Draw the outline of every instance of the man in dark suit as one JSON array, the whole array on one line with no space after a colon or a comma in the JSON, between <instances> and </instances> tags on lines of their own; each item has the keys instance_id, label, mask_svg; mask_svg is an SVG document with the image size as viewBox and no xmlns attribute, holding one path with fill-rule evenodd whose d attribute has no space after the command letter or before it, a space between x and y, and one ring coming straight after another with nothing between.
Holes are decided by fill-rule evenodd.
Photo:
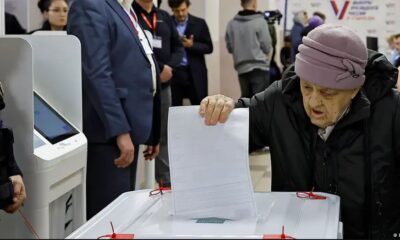
<instances>
[{"instance_id":1,"label":"man in dark suit","mask_svg":"<svg viewBox=\"0 0 400 240\"><path fill-rule=\"evenodd\" d=\"M208 82L207 69L205 61L205 54L210 54L213 50L213 46L209 30L206 22L202 19L189 14L190 0L169 0L168 3L172 10L177 30L180 35L182 43L185 48L185 54L178 68L174 69L173 78L171 82L172 92L172 106L181 106L183 98L189 98L192 105L199 105L201 100L208 95Z\"/></svg>"},{"instance_id":2,"label":"man in dark suit","mask_svg":"<svg viewBox=\"0 0 400 240\"><path fill-rule=\"evenodd\" d=\"M166 187L170 187L170 176L169 170L168 147L167 130L168 122L168 111L172 104L171 89L170 84L174 69L178 67L184 54L184 49L181 42L172 19L170 15L165 11L154 6L153 0L135 0L132 5L132 7L138 17L138 21L145 30L152 34L154 55L160 69L161 95L161 125L160 148L159 154L156 158L155 167L155 176L158 183Z\"/></svg>"},{"instance_id":3,"label":"man in dark suit","mask_svg":"<svg viewBox=\"0 0 400 240\"><path fill-rule=\"evenodd\" d=\"M133 0L81 0L73 2L69 15L68 32L78 37L82 45L83 95L83 130L88 140L87 185L87 214L88 220L124 192L134 189L138 150L139 144L147 144L148 146L144 153L146 159L153 159L158 152L159 130L159 81L157 75L158 70L147 38L137 21L137 16L130 9Z\"/></svg>"}]
</instances>

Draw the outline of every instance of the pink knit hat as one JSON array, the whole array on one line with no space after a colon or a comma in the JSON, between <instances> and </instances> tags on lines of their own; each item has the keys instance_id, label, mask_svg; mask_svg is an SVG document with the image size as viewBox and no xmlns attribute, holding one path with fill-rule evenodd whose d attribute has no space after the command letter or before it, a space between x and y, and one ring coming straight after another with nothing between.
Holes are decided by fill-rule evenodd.
<instances>
[{"instance_id":1,"label":"pink knit hat","mask_svg":"<svg viewBox=\"0 0 400 240\"><path fill-rule=\"evenodd\" d=\"M366 47L362 40L350 29L344 26L337 26L324 24L314 29L305 37L303 37L303 43L299 47L299 52L296 56L295 67L295 72L300 78L318 85L324 87L335 89L354 89L363 85L365 81L364 74L368 56Z\"/></svg>"}]
</instances>

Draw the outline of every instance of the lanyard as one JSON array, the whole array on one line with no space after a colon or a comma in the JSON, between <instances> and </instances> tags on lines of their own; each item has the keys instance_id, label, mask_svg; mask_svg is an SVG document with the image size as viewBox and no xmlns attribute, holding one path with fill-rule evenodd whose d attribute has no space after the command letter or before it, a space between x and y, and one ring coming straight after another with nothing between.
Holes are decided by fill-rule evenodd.
<instances>
[{"instance_id":1,"label":"lanyard","mask_svg":"<svg viewBox=\"0 0 400 240\"><path fill-rule=\"evenodd\" d=\"M152 24L153 23L152 25L149 20L145 14L143 13L141 13L141 15L143 19L147 25L153 32L153 34L155 34L157 23L157 17L156 13L153 13L153 20Z\"/></svg>"},{"instance_id":2,"label":"lanyard","mask_svg":"<svg viewBox=\"0 0 400 240\"><path fill-rule=\"evenodd\" d=\"M132 25L134 29L137 34L139 33L137 27L136 28L135 23L137 23L137 19L136 15L131 8L130 13L131 18L132 16L131 21Z\"/></svg>"}]
</instances>

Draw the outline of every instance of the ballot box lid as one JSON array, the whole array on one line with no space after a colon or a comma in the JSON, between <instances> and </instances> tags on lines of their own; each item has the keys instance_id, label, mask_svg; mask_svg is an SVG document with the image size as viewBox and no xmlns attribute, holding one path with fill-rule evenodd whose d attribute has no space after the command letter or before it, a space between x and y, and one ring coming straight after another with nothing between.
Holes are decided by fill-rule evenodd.
<instances>
[{"instance_id":1,"label":"ballot box lid","mask_svg":"<svg viewBox=\"0 0 400 240\"><path fill-rule=\"evenodd\" d=\"M112 233L110 222L112 222L115 233L122 234L133 234L135 238L254 238L267 238L271 236L281 236L283 227L286 238L307 238L327 238L332 239L341 237L341 226L339 222L340 200L339 196L323 193L315 193L327 199L312 199L299 197L296 193L286 192L256 193L257 218L251 219L234 220L217 218L185 219L175 216L174 213L171 192L166 192L153 196L149 196L150 190L140 190L123 194L95 216L66 238L72 239L79 238L98 238Z\"/></svg>"}]
</instances>

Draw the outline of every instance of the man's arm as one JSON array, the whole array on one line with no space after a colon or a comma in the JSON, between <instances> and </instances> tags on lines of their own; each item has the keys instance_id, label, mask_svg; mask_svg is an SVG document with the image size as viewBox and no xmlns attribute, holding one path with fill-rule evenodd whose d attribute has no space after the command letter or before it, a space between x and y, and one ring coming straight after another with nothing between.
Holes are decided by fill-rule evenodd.
<instances>
[{"instance_id":1,"label":"man's arm","mask_svg":"<svg viewBox=\"0 0 400 240\"><path fill-rule=\"evenodd\" d=\"M21 175L22 177L22 173L15 160L14 157L13 152L12 154L9 158L8 166L6 167L8 167L7 171L9 176ZM12 146L11 147L12 149Z\"/></svg>"},{"instance_id":2,"label":"man's arm","mask_svg":"<svg viewBox=\"0 0 400 240\"><path fill-rule=\"evenodd\" d=\"M24 201L26 198L26 192L24 183L21 175L14 175L10 177L13 187L13 200L12 198L13 203L12 204L5 207L4 210L8 213L13 213L19 209L22 205Z\"/></svg>"},{"instance_id":3,"label":"man's arm","mask_svg":"<svg viewBox=\"0 0 400 240\"><path fill-rule=\"evenodd\" d=\"M164 62L158 61L157 62L158 66L160 66L160 79L161 83L166 83L170 81L173 75L173 70L169 65L162 63Z\"/></svg>"},{"instance_id":4,"label":"man's arm","mask_svg":"<svg viewBox=\"0 0 400 240\"><path fill-rule=\"evenodd\" d=\"M230 23L229 23L226 30L225 37L226 49L227 47L228 52L232 54L233 52L233 44L231 40L230 33L231 35L230 31L231 29Z\"/></svg>"},{"instance_id":5,"label":"man's arm","mask_svg":"<svg viewBox=\"0 0 400 240\"><path fill-rule=\"evenodd\" d=\"M272 41L271 36L269 30L268 24L265 21L265 27L264 25L260 28L259 32L260 34L258 35L260 44L262 50L267 56L271 54L272 50Z\"/></svg>"},{"instance_id":6,"label":"man's arm","mask_svg":"<svg viewBox=\"0 0 400 240\"><path fill-rule=\"evenodd\" d=\"M250 152L269 145L270 128L272 121L274 104L277 93L281 86L281 81L273 82L273 87L270 87L254 96L250 99L246 98L239 99L236 106L232 98L220 95L209 96L203 99L200 105L199 113L205 120L205 125L215 125L219 123L225 123L228 119L230 114L234 108L249 108L250 122L249 121L250 134L249 141L250 149L249 147Z\"/></svg>"},{"instance_id":7,"label":"man's arm","mask_svg":"<svg viewBox=\"0 0 400 240\"><path fill-rule=\"evenodd\" d=\"M161 116L161 107L160 84L158 83L157 89L158 89L154 98L153 117L152 128L152 132L150 137L146 143L147 147L143 153L144 155L145 160L151 160L155 158L159 153L159 149L161 121L160 122Z\"/></svg>"},{"instance_id":8,"label":"man's arm","mask_svg":"<svg viewBox=\"0 0 400 240\"><path fill-rule=\"evenodd\" d=\"M13 145L14 143L14 138L12 130L11 130L7 128L1 128L0 131L0 140L2 144L0 146L7 155L6 154L7 164L7 172L8 176L21 175L22 175L21 171L16 162L14 155Z\"/></svg>"},{"instance_id":9,"label":"man's arm","mask_svg":"<svg viewBox=\"0 0 400 240\"><path fill-rule=\"evenodd\" d=\"M213 45L209 29L206 22L202 19L198 20L200 21L198 25L200 28L200 36L193 36L193 46L188 50L190 51L197 54L211 54L213 51Z\"/></svg>"},{"instance_id":10,"label":"man's arm","mask_svg":"<svg viewBox=\"0 0 400 240\"><path fill-rule=\"evenodd\" d=\"M8 213L13 213L19 209L23 203L26 198L25 186L22 178L22 174L15 160L14 154L13 147L14 140L12 131L8 129L2 129L2 136L4 145L0 147L5 148L5 152L7 153L7 174L11 181L13 186L13 200L12 198L13 203L5 207L4 210Z\"/></svg>"},{"instance_id":11,"label":"man's arm","mask_svg":"<svg viewBox=\"0 0 400 240\"><path fill-rule=\"evenodd\" d=\"M171 57L169 61L168 60L168 65L173 68L178 67L180 64L184 55L184 51L185 51L178 34L177 29L176 29L171 16L167 13L165 13L165 17L168 18L168 22L171 33Z\"/></svg>"},{"instance_id":12,"label":"man's arm","mask_svg":"<svg viewBox=\"0 0 400 240\"><path fill-rule=\"evenodd\" d=\"M77 36L82 45L82 65L84 78L83 79L83 87L106 129L106 138L112 138L131 131L130 127L119 98L117 94L115 82L113 78L110 56L111 46L110 32L108 27L106 11L106 2L95 0L81 0L74 1L70 9L68 25L68 33Z\"/></svg>"},{"instance_id":13,"label":"man's arm","mask_svg":"<svg viewBox=\"0 0 400 240\"><path fill-rule=\"evenodd\" d=\"M397 92L395 97L396 101L395 105L394 118L394 146L395 158L399 163L400 161L400 93Z\"/></svg>"}]
</instances>

